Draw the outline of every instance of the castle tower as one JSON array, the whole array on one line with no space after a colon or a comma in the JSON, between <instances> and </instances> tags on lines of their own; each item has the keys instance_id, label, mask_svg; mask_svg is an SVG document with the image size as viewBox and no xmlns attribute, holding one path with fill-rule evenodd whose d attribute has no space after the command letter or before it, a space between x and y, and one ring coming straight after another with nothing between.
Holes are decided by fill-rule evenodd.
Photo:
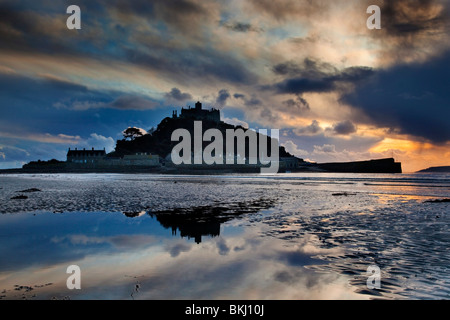
<instances>
[{"instance_id":1,"label":"castle tower","mask_svg":"<svg viewBox=\"0 0 450 320\"><path fill-rule=\"evenodd\" d=\"M202 102L201 104L198 100L197 103L195 105L195 110L202 110Z\"/></svg>"}]
</instances>

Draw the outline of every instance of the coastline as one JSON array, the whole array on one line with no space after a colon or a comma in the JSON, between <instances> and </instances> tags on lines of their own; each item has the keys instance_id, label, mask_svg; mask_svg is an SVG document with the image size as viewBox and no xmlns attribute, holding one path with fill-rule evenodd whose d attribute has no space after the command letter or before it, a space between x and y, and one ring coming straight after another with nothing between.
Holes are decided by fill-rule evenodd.
<instances>
[{"instance_id":1,"label":"coastline","mask_svg":"<svg viewBox=\"0 0 450 320\"><path fill-rule=\"evenodd\" d=\"M202 165L160 166L91 166L75 165L61 162L54 165L45 163L43 164L30 167L25 165L24 168L8 169L1 169L0 174L9 174L58 173L127 173L131 174L136 173L169 174L197 174L201 175L218 174L243 173L260 173L261 166L241 165ZM325 163L319 164L313 163L292 168L280 167L278 173L299 172L363 173L402 173L401 163L396 161L392 158L361 161L347 162Z\"/></svg>"}]
</instances>

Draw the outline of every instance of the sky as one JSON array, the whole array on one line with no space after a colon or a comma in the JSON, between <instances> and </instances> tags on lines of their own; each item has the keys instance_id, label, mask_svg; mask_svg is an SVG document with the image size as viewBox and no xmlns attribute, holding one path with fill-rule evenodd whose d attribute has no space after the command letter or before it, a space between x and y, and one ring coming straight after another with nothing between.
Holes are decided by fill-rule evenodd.
<instances>
[{"instance_id":1,"label":"sky","mask_svg":"<svg viewBox=\"0 0 450 320\"><path fill-rule=\"evenodd\" d=\"M450 40L450 0L346 0L324 1L296 0L129 0L70 0L19 1L0 0L0 168L15 168L34 160L65 159L68 148L97 148L112 151L126 127L137 127L148 131L174 110L193 105L199 99L206 108L219 108L224 121L257 129L280 129L280 143L291 153L306 160L320 162L351 161L390 157L402 162L404 172L411 172L433 166L450 165ZM74 3L81 9L81 29L68 29L66 8ZM368 29L366 23L370 15L366 11L371 4L381 8L381 29Z\"/></svg>"}]
</instances>

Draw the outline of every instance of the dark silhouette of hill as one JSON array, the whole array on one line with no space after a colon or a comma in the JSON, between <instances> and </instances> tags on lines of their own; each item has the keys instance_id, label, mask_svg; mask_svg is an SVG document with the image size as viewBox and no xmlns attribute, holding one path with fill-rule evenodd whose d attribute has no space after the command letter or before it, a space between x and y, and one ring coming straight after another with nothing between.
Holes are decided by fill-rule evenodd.
<instances>
[{"instance_id":1,"label":"dark silhouette of hill","mask_svg":"<svg viewBox=\"0 0 450 320\"><path fill-rule=\"evenodd\" d=\"M220 111L216 109L207 110L202 108L202 104L198 101L194 108L182 109L180 115L173 111L172 116L164 118L157 127L144 134L141 129L133 127L127 128L123 133L125 139L117 140L115 150L97 161L90 157L86 159L78 157L75 162L70 160L71 152L70 148L65 162L56 160L44 161L33 161L24 165L22 169L12 169L0 170L0 173L69 172L91 172L146 173L150 172L159 173L169 172L173 173L206 174L221 172L243 173L248 172L259 172L267 158L274 158L272 146L278 146L279 172L339 172L362 173L402 173L401 162L395 162L394 158L338 163L315 163L303 161L287 152L284 147L279 145L277 139L255 131L248 135L250 129L226 123L220 120ZM222 135L222 151L218 144L214 144L214 152L222 152L222 162L232 151L235 158L232 165L221 163L220 164L188 165L174 166L168 157L176 146L182 142L185 148L187 144L184 135L180 141L172 141L172 133L178 129L186 129L190 134L190 151L192 160L196 138L194 134L196 121L200 120L202 151L214 141L203 141L203 136L208 129L217 129ZM134 165L122 163L125 156L145 156L140 153L159 155L159 166L154 163ZM227 130L235 135L234 150L226 150ZM448 172L448 167L428 168L421 172ZM265 161L259 161L261 143L267 143L264 151ZM257 159L251 158L250 151L256 151ZM239 154L239 146L244 148L246 154ZM236 160L246 158L246 163L240 164ZM257 160L256 163L248 159ZM187 151L184 147L182 153ZM245 141L241 139L245 136Z\"/></svg>"},{"instance_id":2,"label":"dark silhouette of hill","mask_svg":"<svg viewBox=\"0 0 450 320\"><path fill-rule=\"evenodd\" d=\"M193 142L194 140L194 120L187 118L175 118L165 117L159 124L156 129L152 132L130 140L117 140L115 151L107 155L110 157L121 157L124 155L144 152L156 154L163 158L170 154L173 148L180 141L171 141L171 136L174 130L179 129L185 129L189 131L191 135L191 150L194 150ZM236 130L241 129L245 132L250 129L243 128L242 126L235 126L222 121L218 122L214 121L202 120L202 135L209 129L218 129L222 134L224 141L224 147L223 154L226 154L225 146L226 130L229 129ZM259 139L264 138L267 142L267 150L270 156L271 149L270 140L267 136L257 133L258 144L259 146ZM279 146L279 157L294 157L287 152L283 146ZM249 139L246 139L246 156L248 156L249 149ZM203 141L203 148L210 144L210 141ZM234 154L237 154L237 144L235 140L235 147Z\"/></svg>"},{"instance_id":3,"label":"dark silhouette of hill","mask_svg":"<svg viewBox=\"0 0 450 320\"><path fill-rule=\"evenodd\" d=\"M437 167L429 167L429 168L418 171L418 172L422 172L427 173L425 172L434 173L441 173L439 172L446 173L450 173L450 166L441 166Z\"/></svg>"}]
</instances>

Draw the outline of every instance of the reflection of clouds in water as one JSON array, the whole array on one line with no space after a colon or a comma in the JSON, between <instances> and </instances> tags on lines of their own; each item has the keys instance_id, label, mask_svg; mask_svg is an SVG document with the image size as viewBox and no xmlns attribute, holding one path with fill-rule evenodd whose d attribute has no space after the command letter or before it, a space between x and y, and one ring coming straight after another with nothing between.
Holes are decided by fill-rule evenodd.
<instances>
[{"instance_id":1,"label":"reflection of clouds in water","mask_svg":"<svg viewBox=\"0 0 450 320\"><path fill-rule=\"evenodd\" d=\"M42 299L60 292L65 295L66 268L70 264L78 264L82 269L84 287L81 292L69 294L84 298L127 299L136 281L123 275L139 275L139 298L168 299L184 298L279 299L328 299L367 298L352 291L365 286L367 263L377 263L386 275L383 279L382 288L389 291L384 297L447 297L445 284L447 280L448 217L445 205L424 203L429 194L441 194L449 189L422 187L419 195L388 194L394 186L367 185L359 178L324 181L319 177L291 181L279 176L280 181L257 178L235 181L230 178L211 179L186 177L177 177L177 184L170 178L127 177L130 181L114 176L121 183L109 183L104 177L62 175L56 180L13 178L0 192L7 199L18 190L37 187L44 191L30 195L27 201L14 204L15 212L51 207L64 213L0 215L0 258L0 271L4 274L0 290L18 285L40 285L53 282L52 286L35 288L32 292ZM191 214L191 221L167 225L139 211L128 212L127 216L121 213L106 213L110 205L129 210L143 206L150 207L153 214ZM198 222L214 213L220 218L199 228ZM86 210L98 207L100 212L67 212L82 207ZM357 193L351 197L335 197L336 192ZM264 194L277 201L256 201ZM127 190L132 190L140 197L133 198ZM3 210L13 201L0 203ZM178 236L172 237L170 230L175 228ZM139 187L126 189L129 182ZM197 197L191 197L194 186Z\"/></svg>"},{"instance_id":2,"label":"reflection of clouds in water","mask_svg":"<svg viewBox=\"0 0 450 320\"><path fill-rule=\"evenodd\" d=\"M171 257L176 257L182 252L187 252L191 249L191 245L187 243L184 241L179 241L174 244L170 244L166 245L166 250L170 253Z\"/></svg>"},{"instance_id":3,"label":"reflection of clouds in water","mask_svg":"<svg viewBox=\"0 0 450 320\"><path fill-rule=\"evenodd\" d=\"M88 236L81 234L71 235L64 237L69 240L71 244L77 245L81 244L81 245L104 244L104 243L112 245L119 249L131 249L152 244L156 241L156 237L149 235L140 234L134 235L127 235L125 234L106 237ZM58 240L61 241L61 236Z\"/></svg>"},{"instance_id":4,"label":"reflection of clouds in water","mask_svg":"<svg viewBox=\"0 0 450 320\"><path fill-rule=\"evenodd\" d=\"M227 255L229 253L230 249L227 245L226 242L226 240L222 237L220 237L216 242L217 247L219 255Z\"/></svg>"},{"instance_id":5,"label":"reflection of clouds in water","mask_svg":"<svg viewBox=\"0 0 450 320\"><path fill-rule=\"evenodd\" d=\"M277 239L268 239L260 241L254 241L255 234L245 234L239 236L215 239L198 245L192 245L188 254L172 256L170 260L166 258L159 257L156 268L157 272L141 280L142 287L148 288L140 298L179 299L179 298L204 299L216 298L229 299L325 299L356 297L345 285L345 279L336 274L322 274L309 270L305 266L315 261L302 252L300 248L286 249L286 243Z\"/></svg>"},{"instance_id":6,"label":"reflection of clouds in water","mask_svg":"<svg viewBox=\"0 0 450 320\"><path fill-rule=\"evenodd\" d=\"M310 242L301 242L293 245L277 238L260 237L259 229L240 229L240 233L227 232L228 225L220 237L206 240L199 244L195 244L186 239L158 237L142 234L120 234L104 236L98 235L94 236L79 234L53 237L51 243L65 246L67 258L72 253L81 252L85 254L63 262L50 263L47 268L21 274L21 281L28 284L39 284L43 282L53 282L52 286L34 289L39 298L45 299L59 293L63 296L68 294L73 298L130 299L129 293L136 281L125 275L139 275L140 292L134 299L311 299L328 299L353 297L345 283L345 278L341 278L336 274L320 274L304 267L317 261L306 252L319 252L324 253L324 249L314 248ZM65 269L69 262L81 266L83 290L71 292L65 289ZM96 250L97 246L106 246L109 250ZM10 288L15 284L10 281Z\"/></svg>"}]
</instances>

